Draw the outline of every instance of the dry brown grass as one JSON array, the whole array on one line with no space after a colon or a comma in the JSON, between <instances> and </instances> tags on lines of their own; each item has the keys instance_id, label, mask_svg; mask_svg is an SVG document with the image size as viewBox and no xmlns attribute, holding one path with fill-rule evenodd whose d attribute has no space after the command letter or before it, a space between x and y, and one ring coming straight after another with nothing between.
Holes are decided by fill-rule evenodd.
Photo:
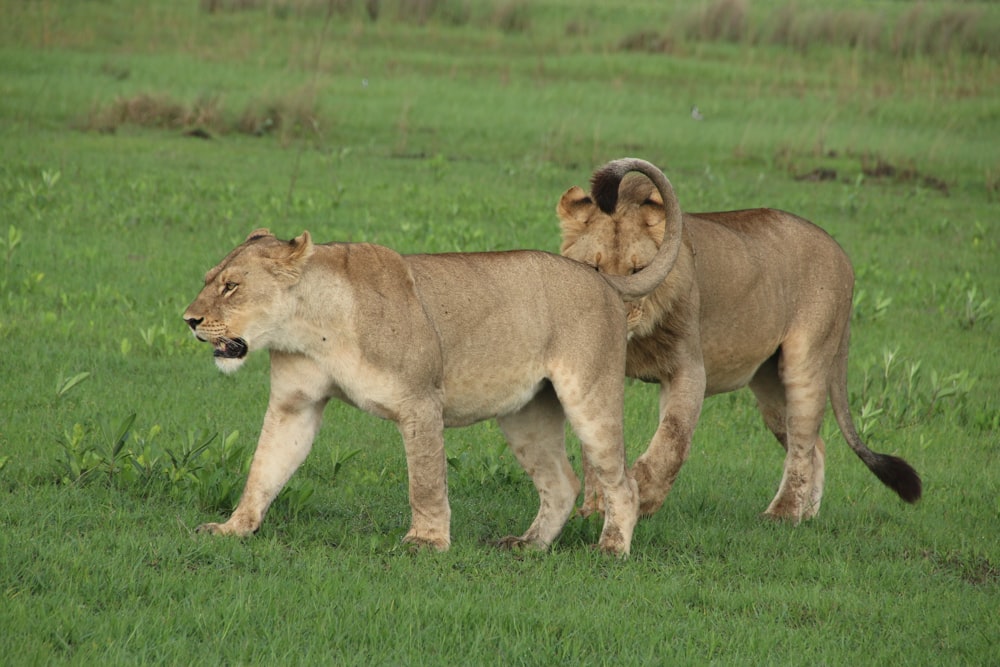
<instances>
[{"instance_id":1,"label":"dry brown grass","mask_svg":"<svg viewBox=\"0 0 1000 667\"><path fill-rule=\"evenodd\" d=\"M649 29L645 29L630 34L620 40L618 46L619 50L655 53L674 53L676 42L672 35Z\"/></svg>"},{"instance_id":2,"label":"dry brown grass","mask_svg":"<svg viewBox=\"0 0 1000 667\"><path fill-rule=\"evenodd\" d=\"M295 136L319 132L320 122L314 96L307 91L303 90L294 94L275 99L257 101L247 106L239 117L235 125L236 132L257 136L275 134L285 140Z\"/></svg>"},{"instance_id":3,"label":"dry brown grass","mask_svg":"<svg viewBox=\"0 0 1000 667\"><path fill-rule=\"evenodd\" d=\"M527 0L492 0L488 2L474 2L470 0L200 0L200 9L207 13L217 13L251 11L265 11L277 17L329 15L367 17L370 21L389 20L411 24L424 25L431 21L454 26L466 25L474 22L509 33L527 32L531 24L531 3Z\"/></svg>"},{"instance_id":4,"label":"dry brown grass","mask_svg":"<svg viewBox=\"0 0 1000 667\"><path fill-rule=\"evenodd\" d=\"M106 132L114 132L123 125L170 129L181 129L197 127L212 129L217 128L220 118L218 99L212 98L201 99L188 106L177 102L164 95L142 93L128 98L119 98L107 106L93 109L86 120L81 124L84 129Z\"/></svg>"},{"instance_id":5,"label":"dry brown grass","mask_svg":"<svg viewBox=\"0 0 1000 667\"><path fill-rule=\"evenodd\" d=\"M747 0L717 0L688 15L683 21L685 36L689 39L698 40L740 42L747 36L748 20L748 5Z\"/></svg>"},{"instance_id":6,"label":"dry brown grass","mask_svg":"<svg viewBox=\"0 0 1000 667\"><path fill-rule=\"evenodd\" d=\"M980 55L1000 55L1000 47L997 43L997 26L988 24L981 9L950 7L932 14L923 3L918 3L900 18L891 39L891 47L894 53L902 55L932 54L959 51Z\"/></svg>"},{"instance_id":7,"label":"dry brown grass","mask_svg":"<svg viewBox=\"0 0 1000 667\"><path fill-rule=\"evenodd\" d=\"M841 155L834 151L828 151L812 156L808 161L812 163L818 161L827 163L804 171L799 160L803 157L784 146L775 157L776 162L782 165L792 176L795 180L812 182L833 181L856 184L861 182L884 183L915 186L936 191L946 196L950 194L950 185L945 179L920 171L913 163L895 164L877 153L848 151ZM858 181L859 173L864 176L864 181Z\"/></svg>"},{"instance_id":8,"label":"dry brown grass","mask_svg":"<svg viewBox=\"0 0 1000 667\"><path fill-rule=\"evenodd\" d=\"M619 42L619 49L657 52L672 51L677 40L766 44L787 47L803 53L817 47L842 47L892 55L942 57L954 54L1000 57L1000 22L995 14L987 15L981 8L964 6L960 3L929 6L923 3L915 3L896 17L888 17L876 10L847 8L803 9L792 2L764 15L754 16L747 0L715 0L672 20L673 27L664 32L644 29L627 36Z\"/></svg>"},{"instance_id":9,"label":"dry brown grass","mask_svg":"<svg viewBox=\"0 0 1000 667\"><path fill-rule=\"evenodd\" d=\"M777 26L775 31L769 33L765 28L758 32L755 39L773 44L791 47L800 52L808 51L812 46L833 46L864 49L877 51L881 48L885 26L884 20L877 14L863 10L827 10L799 14L790 8L782 17L786 24Z\"/></svg>"},{"instance_id":10,"label":"dry brown grass","mask_svg":"<svg viewBox=\"0 0 1000 667\"><path fill-rule=\"evenodd\" d=\"M264 10L276 16L312 16L333 13L345 14L353 10L355 5L360 4L352 0L200 0L200 8L207 13L216 13ZM375 4L377 12L378 0L371 0Z\"/></svg>"},{"instance_id":11,"label":"dry brown grass","mask_svg":"<svg viewBox=\"0 0 1000 667\"><path fill-rule=\"evenodd\" d=\"M231 133L259 136L274 134L284 139L305 134L319 132L320 121L313 96L304 91L298 91L281 97L251 102L242 111L235 114L227 114L220 100L215 97L201 98L189 104L176 101L167 95L142 93L129 97L119 97L108 105L95 107L77 125L80 130L113 133L126 126L172 130L203 138Z\"/></svg>"}]
</instances>

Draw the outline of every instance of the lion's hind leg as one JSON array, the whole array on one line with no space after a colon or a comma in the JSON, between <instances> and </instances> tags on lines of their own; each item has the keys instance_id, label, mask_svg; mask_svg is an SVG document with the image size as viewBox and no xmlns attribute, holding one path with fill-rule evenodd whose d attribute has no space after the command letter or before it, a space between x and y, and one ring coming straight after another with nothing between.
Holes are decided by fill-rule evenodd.
<instances>
[{"instance_id":1,"label":"lion's hind leg","mask_svg":"<svg viewBox=\"0 0 1000 667\"><path fill-rule=\"evenodd\" d=\"M825 471L825 444L819 435L827 401L827 366L820 351L810 350L799 358L789 353L787 343L778 355L763 366L750 385L756 396L760 410L768 427L786 450L782 479L776 495L765 512L765 516L797 522L815 516L818 511L823 492Z\"/></svg>"},{"instance_id":2,"label":"lion's hind leg","mask_svg":"<svg viewBox=\"0 0 1000 667\"><path fill-rule=\"evenodd\" d=\"M526 546L545 549L558 537L573 510L580 488L580 483L567 457L564 433L565 417L561 406L551 386L547 386L518 412L498 418L498 423L519 462L532 479L539 496L539 510L532 524L522 536L507 536L500 541L500 545L507 548Z\"/></svg>"},{"instance_id":3,"label":"lion's hind leg","mask_svg":"<svg viewBox=\"0 0 1000 667\"><path fill-rule=\"evenodd\" d=\"M748 386L754 393L761 414L767 427L784 450L788 449L787 407L785 395L785 388L778 375L778 356L776 355L761 366ZM814 517L819 511L824 488L825 472L825 443L817 436L813 456L812 484L808 494L808 500L801 518L806 519Z\"/></svg>"},{"instance_id":4,"label":"lion's hind leg","mask_svg":"<svg viewBox=\"0 0 1000 667\"><path fill-rule=\"evenodd\" d=\"M563 403L567 416L582 445L585 462L589 467L604 500L604 524L598 547L603 551L621 556L629 553L632 536L639 514L639 491L635 480L626 468L622 419L623 405L623 382L615 394L610 385L603 391L596 391L579 403Z\"/></svg>"}]
</instances>

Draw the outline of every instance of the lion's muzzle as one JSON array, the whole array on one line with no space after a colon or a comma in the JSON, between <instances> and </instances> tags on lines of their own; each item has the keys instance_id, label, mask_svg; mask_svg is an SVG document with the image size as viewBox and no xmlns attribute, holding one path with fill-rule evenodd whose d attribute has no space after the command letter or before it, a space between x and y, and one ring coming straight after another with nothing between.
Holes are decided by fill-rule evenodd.
<instances>
[{"instance_id":1,"label":"lion's muzzle","mask_svg":"<svg viewBox=\"0 0 1000 667\"><path fill-rule=\"evenodd\" d=\"M194 317L185 318L186 322L191 329L194 334L198 337L198 333L197 329L199 325L203 322L203 318Z\"/></svg>"},{"instance_id":2,"label":"lion's muzzle","mask_svg":"<svg viewBox=\"0 0 1000 667\"><path fill-rule=\"evenodd\" d=\"M224 336L212 336L203 331L199 331L199 327L205 319L196 317L185 318L185 320L198 340L212 343L214 348L213 353L213 357L224 359L242 359L248 354L248 345L245 339L239 337L235 338L231 338Z\"/></svg>"}]
</instances>

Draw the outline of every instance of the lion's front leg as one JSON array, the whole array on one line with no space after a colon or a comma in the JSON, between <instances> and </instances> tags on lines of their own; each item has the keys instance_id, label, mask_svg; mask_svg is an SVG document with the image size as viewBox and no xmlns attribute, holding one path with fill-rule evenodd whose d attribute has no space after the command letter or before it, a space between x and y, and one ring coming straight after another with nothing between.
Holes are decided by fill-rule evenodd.
<instances>
[{"instance_id":1,"label":"lion's front leg","mask_svg":"<svg viewBox=\"0 0 1000 667\"><path fill-rule=\"evenodd\" d=\"M681 468L689 454L694 430L699 418L704 398L706 379L704 367L700 364L689 363L686 367L678 368L671 382L662 386L660 397L660 423L646 451L635 462L632 472L639 487L641 516L649 516L658 510L669 493Z\"/></svg>"},{"instance_id":2,"label":"lion's front leg","mask_svg":"<svg viewBox=\"0 0 1000 667\"><path fill-rule=\"evenodd\" d=\"M214 534L245 536L254 533L259 529L267 509L309 452L320 425L323 406L323 402L294 405L277 403L272 395L243 493L236 509L225 523L206 523L198 527L196 531Z\"/></svg>"},{"instance_id":3,"label":"lion's front leg","mask_svg":"<svg viewBox=\"0 0 1000 667\"><path fill-rule=\"evenodd\" d=\"M406 454L409 485L409 496L412 515L411 526L403 542L417 546L430 546L439 551L446 551L450 545L450 509L447 490L447 460L444 446L443 419L439 406L429 402L424 411L411 417L402 419L397 424L403 439Z\"/></svg>"},{"instance_id":4,"label":"lion's front leg","mask_svg":"<svg viewBox=\"0 0 1000 667\"><path fill-rule=\"evenodd\" d=\"M605 510L604 496L601 492L600 486L593 469L590 465L586 457L583 457L582 463L584 482L584 489L583 502L579 510L579 514L585 518L596 512L603 515Z\"/></svg>"}]
</instances>

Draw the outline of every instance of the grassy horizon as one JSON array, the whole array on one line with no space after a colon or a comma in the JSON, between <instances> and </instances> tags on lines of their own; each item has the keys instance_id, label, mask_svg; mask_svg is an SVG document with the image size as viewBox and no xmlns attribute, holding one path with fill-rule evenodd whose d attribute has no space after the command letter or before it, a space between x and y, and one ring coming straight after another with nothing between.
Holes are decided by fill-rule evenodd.
<instances>
[{"instance_id":1,"label":"grassy horizon","mask_svg":"<svg viewBox=\"0 0 1000 667\"><path fill-rule=\"evenodd\" d=\"M262 663L409 664L704 663L986 665L996 662L1000 603L1000 409L998 157L1000 69L994 52L964 48L892 52L888 42L849 45L831 38L804 50L793 39L826 22L865 30L877 9L888 36L912 11L895 3L853 4L837 15L818 2L797 3L789 40L765 39L783 2L636 3L627 11L592 2L381 2L374 22L363 2L69 2L12 3L0 28L0 258L0 366L6 390L0 398L0 651L13 664ZM267 359L256 355L235 377L222 377L179 318L209 268L255 227L269 227L283 239L309 229L316 240L372 241L409 253L559 247L555 203L567 187L586 184L594 167L627 154L649 159L669 175L686 211L774 206L800 214L827 229L850 254L857 274L849 386L853 416L872 449L905 457L923 475L926 496L915 508L903 504L857 461L827 416L827 489L819 517L796 528L758 518L778 486L782 455L744 391L706 400L690 459L661 511L639 523L628 562L593 553L600 524L574 517L550 553L504 553L489 543L528 526L538 498L492 423L447 432L453 547L447 554L410 553L399 544L408 526L405 459L395 427L342 405L330 405L312 453L251 540L205 539L192 528L227 514L243 484L267 400ZM627 383L626 438L630 461L645 449L656 423L656 387ZM998 24L995 4L963 2L923 4L918 29L944 16L977 16L980 29ZM736 38L690 31L701 10L746 14Z\"/></svg>"}]
</instances>

